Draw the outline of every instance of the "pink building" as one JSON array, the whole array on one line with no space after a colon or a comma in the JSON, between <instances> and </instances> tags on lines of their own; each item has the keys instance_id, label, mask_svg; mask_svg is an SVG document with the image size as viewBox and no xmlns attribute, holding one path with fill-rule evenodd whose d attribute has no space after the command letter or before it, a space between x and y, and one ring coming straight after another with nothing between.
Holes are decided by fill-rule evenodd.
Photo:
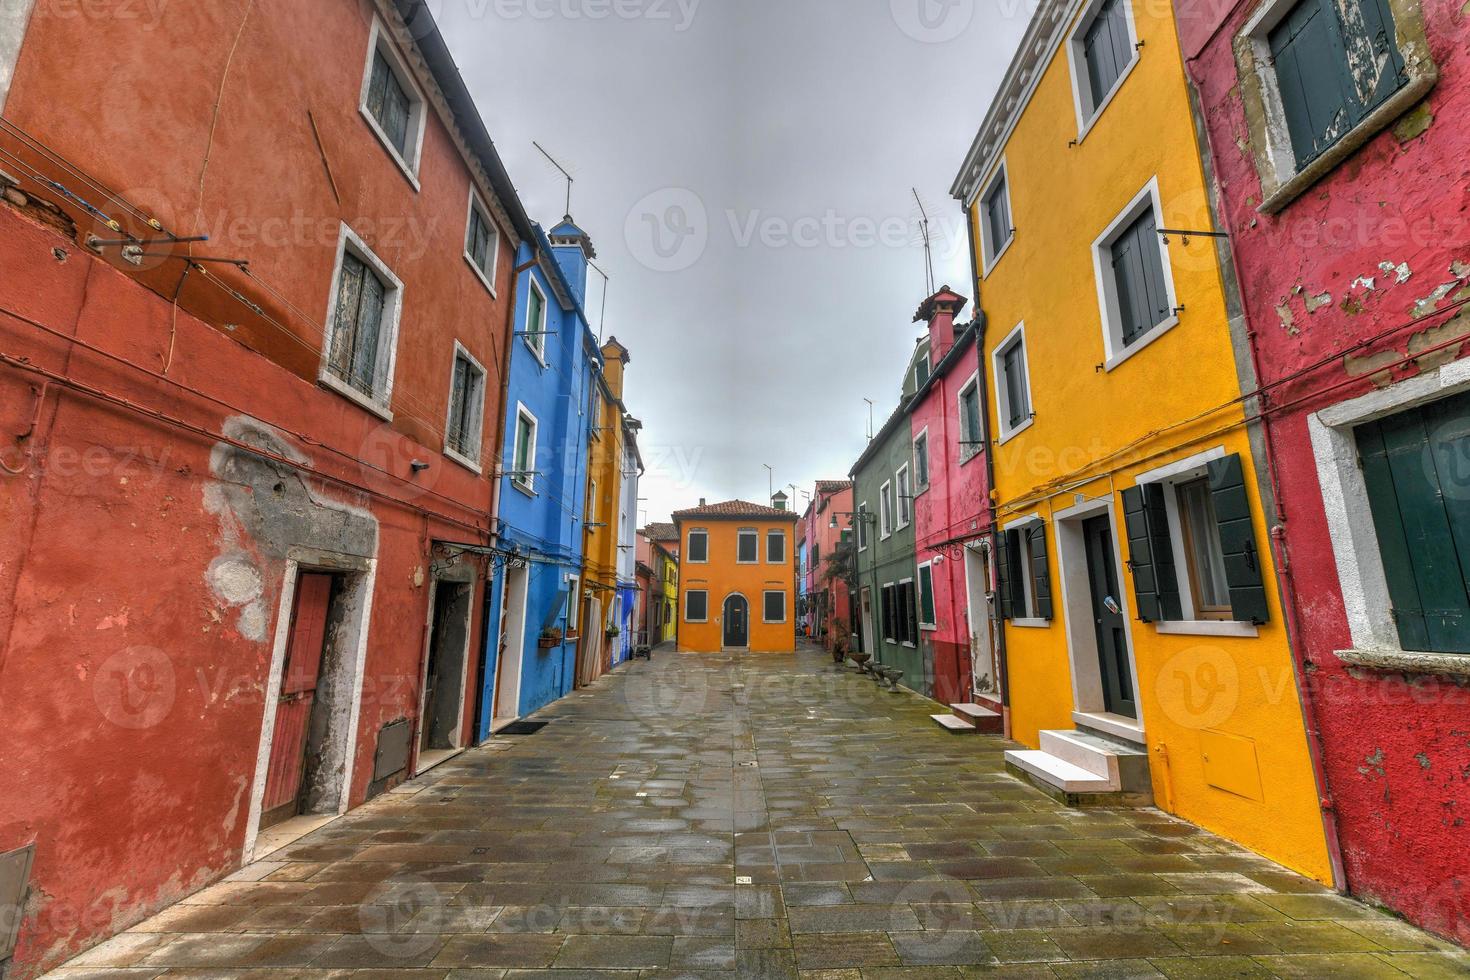
<instances>
[{"instance_id":1,"label":"pink building","mask_svg":"<svg viewBox=\"0 0 1470 980\"><path fill-rule=\"evenodd\" d=\"M928 359L918 361L910 410L913 445L913 506L920 603L920 641L934 670L934 698L948 704L977 704L1001 714L1000 676L991 606L990 521L988 463L983 440L986 399L975 340L984 326L983 319L956 328L955 319L969 301L946 287L924 301L913 319L928 324Z\"/></svg>"},{"instance_id":2,"label":"pink building","mask_svg":"<svg viewBox=\"0 0 1470 980\"><path fill-rule=\"evenodd\" d=\"M812 638L821 640L825 649L831 651L838 635L850 636L853 630L852 603L848 587L841 578L827 578L827 559L834 553L845 538L853 533L849 528L852 505L852 486L849 480L818 480L808 512L806 532L808 580L805 586L809 589L808 618Z\"/></svg>"}]
</instances>

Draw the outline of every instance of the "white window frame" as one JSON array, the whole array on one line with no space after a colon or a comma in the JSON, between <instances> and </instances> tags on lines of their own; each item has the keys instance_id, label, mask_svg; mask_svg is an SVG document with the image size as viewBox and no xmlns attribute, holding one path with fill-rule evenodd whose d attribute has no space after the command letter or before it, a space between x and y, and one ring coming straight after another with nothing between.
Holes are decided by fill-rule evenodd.
<instances>
[{"instance_id":1,"label":"white window frame","mask_svg":"<svg viewBox=\"0 0 1470 980\"><path fill-rule=\"evenodd\" d=\"M428 103L412 72L392 41L380 19L374 15L367 50L359 102L359 112L384 148L403 173L415 191L420 190L419 172L422 156L422 148L428 113ZM411 101L408 135L409 157L405 158L394 145L367 106L376 52L381 53Z\"/></svg>"},{"instance_id":2,"label":"white window frame","mask_svg":"<svg viewBox=\"0 0 1470 980\"><path fill-rule=\"evenodd\" d=\"M894 583L897 599L901 601L901 587L906 584L911 586L915 601L915 607L914 612L916 632L922 632L922 628L919 622L919 598L917 588L917 582L914 577L902 578ZM902 646L915 650L918 646L901 637L898 642Z\"/></svg>"},{"instance_id":3,"label":"white window frame","mask_svg":"<svg viewBox=\"0 0 1470 980\"><path fill-rule=\"evenodd\" d=\"M396 362L397 344L403 299L403 283L359 236L345 222L340 225L336 254L329 293L318 379L319 383L353 401L386 421L392 421L393 414L390 408ZM374 380L374 395L370 397L331 373L327 366L337 322L337 308L344 256L349 252L367 265L385 284L384 308L380 329L378 360Z\"/></svg>"},{"instance_id":4,"label":"white window frame","mask_svg":"<svg viewBox=\"0 0 1470 980\"><path fill-rule=\"evenodd\" d=\"M568 631L576 631L578 627L579 608L581 587L581 580L578 574L569 574L567 578L568 598L568 607L566 617Z\"/></svg>"},{"instance_id":5,"label":"white window frame","mask_svg":"<svg viewBox=\"0 0 1470 980\"><path fill-rule=\"evenodd\" d=\"M709 609L709 591L705 589L691 589L683 591L684 599L681 614L685 623L705 623L709 621L708 615ZM705 616L701 618L693 618L688 615L689 611L688 599L694 594L703 594L705 598Z\"/></svg>"},{"instance_id":6,"label":"white window frame","mask_svg":"<svg viewBox=\"0 0 1470 980\"><path fill-rule=\"evenodd\" d=\"M1007 621L1011 625L1027 628L1049 628L1052 621L1035 615L1036 610L1035 579L1032 568L1032 557L1029 540L1026 532L1031 525L1042 523L1042 517L1032 514L1006 523L1002 527L1003 532L1014 530L1018 531L1019 544L1021 556L1021 571L1023 599L1026 616L1013 618Z\"/></svg>"},{"instance_id":7,"label":"white window frame","mask_svg":"<svg viewBox=\"0 0 1470 980\"><path fill-rule=\"evenodd\" d=\"M916 617L920 631L937 631L937 596L934 589L933 559L917 565L918 569L915 580ZM927 569L936 621L927 622L923 619L922 596L922 584Z\"/></svg>"},{"instance_id":8,"label":"white window frame","mask_svg":"<svg viewBox=\"0 0 1470 980\"><path fill-rule=\"evenodd\" d=\"M471 185L465 228L463 257L477 278L493 297L498 298L498 292L494 283L498 273L499 250L501 239L501 232L498 224L476 189ZM469 250L469 238L472 216L477 213L491 233L489 248L490 269L486 272L479 267Z\"/></svg>"},{"instance_id":9,"label":"white window frame","mask_svg":"<svg viewBox=\"0 0 1470 980\"><path fill-rule=\"evenodd\" d=\"M546 329L548 314L548 302L545 290L541 287L533 271L528 277L529 288L540 298L541 317L538 329L534 334L531 330L530 315L531 305L528 297L521 339L544 369L548 364L545 357ZM539 338L540 346L532 343L532 336Z\"/></svg>"},{"instance_id":10,"label":"white window frame","mask_svg":"<svg viewBox=\"0 0 1470 980\"><path fill-rule=\"evenodd\" d=\"M959 465L963 465L981 454L984 437L984 407L981 401L983 397L978 367L958 388L955 396L956 414L956 431L959 443L957 447ZM963 403L965 395L972 387L975 391L979 421L982 431L974 433L965 433ZM967 435L972 438L966 440Z\"/></svg>"},{"instance_id":11,"label":"white window frame","mask_svg":"<svg viewBox=\"0 0 1470 980\"><path fill-rule=\"evenodd\" d=\"M737 564L760 564L760 555L761 551L760 532L758 528L741 528L737 530L736 546L736 555L735 559ZM752 535L756 538L755 550L755 558L749 561L741 560L740 556L742 539L747 535Z\"/></svg>"},{"instance_id":12,"label":"white window frame","mask_svg":"<svg viewBox=\"0 0 1470 980\"><path fill-rule=\"evenodd\" d=\"M1176 312L1179 306L1168 248L1162 235L1157 236L1170 315L1125 347L1122 338L1122 319L1111 261L1111 247L1126 229L1149 209L1153 210L1157 229L1167 228L1161 202L1157 176L1153 176L1128 203L1093 242L1092 251L1105 354L1104 371L1111 371L1147 347L1180 322Z\"/></svg>"},{"instance_id":13,"label":"white window frame","mask_svg":"<svg viewBox=\"0 0 1470 980\"><path fill-rule=\"evenodd\" d=\"M858 532L858 551L861 552L868 550L868 535L866 529L866 524L865 517L868 513L868 505L865 501L858 504L857 518Z\"/></svg>"},{"instance_id":14,"label":"white window frame","mask_svg":"<svg viewBox=\"0 0 1470 980\"><path fill-rule=\"evenodd\" d=\"M1034 425L1035 408L1030 381L1030 353L1025 334L1025 325L1023 320L1011 330L992 351L992 369L995 380L996 425L998 432L997 444L1002 444ZM1018 344L1022 352L1023 381L1029 410L1025 420L1014 426L1010 425L1009 396L1005 373L1005 355Z\"/></svg>"},{"instance_id":15,"label":"white window frame","mask_svg":"<svg viewBox=\"0 0 1470 980\"><path fill-rule=\"evenodd\" d=\"M1076 143L1081 144L1113 100L1140 61L1139 41L1132 0L1122 0L1130 38L1131 60L1122 69L1110 90L1100 95L1090 92L1085 52L1085 36L1106 0L1089 0L1078 15L1066 44L1078 131Z\"/></svg>"},{"instance_id":16,"label":"white window frame","mask_svg":"<svg viewBox=\"0 0 1470 980\"><path fill-rule=\"evenodd\" d=\"M689 556L683 560L691 564L709 564L710 544L709 529L702 527L695 527L689 529L685 536L685 549ZM692 558L693 549L690 543L695 534L703 535L705 543L705 559L696 559Z\"/></svg>"},{"instance_id":17,"label":"white window frame","mask_svg":"<svg viewBox=\"0 0 1470 980\"><path fill-rule=\"evenodd\" d=\"M1159 484L1163 486L1171 549L1183 618L1177 621L1161 621L1153 624L1157 633L1175 635L1227 636L1255 637L1260 634L1254 623L1227 620L1199 619L1195 608L1192 584L1189 578L1193 573L1184 542L1183 526L1176 490L1177 486L1206 476L1208 463L1227 456L1224 446L1216 446L1186 458L1169 463L1138 474L1134 477L1136 485Z\"/></svg>"},{"instance_id":18,"label":"white window frame","mask_svg":"<svg viewBox=\"0 0 1470 980\"><path fill-rule=\"evenodd\" d=\"M910 464L906 462L896 469L894 483L894 499L898 521L894 530L901 530L908 527L912 523L913 513L913 491ZM907 483L908 494L903 492Z\"/></svg>"},{"instance_id":19,"label":"white window frame","mask_svg":"<svg viewBox=\"0 0 1470 980\"><path fill-rule=\"evenodd\" d=\"M928 490L932 479L932 455L930 451L928 435L929 431L926 425L912 440L913 471L915 475L915 484L912 489L912 494L915 498ZM923 454L925 479L923 485L917 484L919 452L918 447L922 440L924 450Z\"/></svg>"},{"instance_id":20,"label":"white window frame","mask_svg":"<svg viewBox=\"0 0 1470 980\"><path fill-rule=\"evenodd\" d=\"M483 429L485 401L488 375L484 367L460 341L456 340L454 346L454 356L451 360L449 391L450 395L446 409L446 417L443 445L443 453L454 461L478 474L482 472L481 461L484 433ZM477 447L473 458L461 453L449 444L450 419L453 405L454 365L462 356L479 375L480 381L479 397L474 412L475 419L473 444Z\"/></svg>"},{"instance_id":21,"label":"white window frame","mask_svg":"<svg viewBox=\"0 0 1470 980\"><path fill-rule=\"evenodd\" d=\"M990 272L1010 247L1016 237L1015 218L1010 191L1011 186L1005 156L1000 161L996 171L984 185L976 200L980 213L980 235L982 258L982 279L987 278ZM997 247L991 236L987 201L995 187L1003 181L1004 197L1010 226L1006 240Z\"/></svg>"},{"instance_id":22,"label":"white window frame","mask_svg":"<svg viewBox=\"0 0 1470 980\"><path fill-rule=\"evenodd\" d=\"M762 623L767 624L784 624L788 621L787 594L783 588L774 590L764 590L762 594ZM782 611L781 618L777 619L766 618L766 599L772 595L780 595L782 603Z\"/></svg>"},{"instance_id":23,"label":"white window frame","mask_svg":"<svg viewBox=\"0 0 1470 980\"><path fill-rule=\"evenodd\" d=\"M510 481L513 487L529 496L536 496L535 483L535 463L539 430L539 420L523 403L516 401L516 424L512 432L511 456L509 469ZM518 433L521 419L528 420L531 424L528 448L528 459L524 462L527 468L524 472L518 471L515 455L519 442Z\"/></svg>"},{"instance_id":24,"label":"white window frame","mask_svg":"<svg viewBox=\"0 0 1470 980\"><path fill-rule=\"evenodd\" d=\"M789 544L788 536L784 530L778 528L765 531L765 563L783 565L788 564ZM773 536L779 536L782 542L782 559L778 561L770 561L770 541Z\"/></svg>"},{"instance_id":25,"label":"white window frame","mask_svg":"<svg viewBox=\"0 0 1470 980\"><path fill-rule=\"evenodd\" d=\"M893 534L893 520L895 516L893 502L891 481L887 481L880 485L880 540L886 540Z\"/></svg>"}]
</instances>

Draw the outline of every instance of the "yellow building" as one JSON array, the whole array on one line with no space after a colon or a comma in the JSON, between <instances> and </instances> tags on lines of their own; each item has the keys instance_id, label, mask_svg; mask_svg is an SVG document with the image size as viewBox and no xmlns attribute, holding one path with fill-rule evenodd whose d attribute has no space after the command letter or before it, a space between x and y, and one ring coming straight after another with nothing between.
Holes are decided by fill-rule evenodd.
<instances>
[{"instance_id":1,"label":"yellow building","mask_svg":"<svg viewBox=\"0 0 1470 980\"><path fill-rule=\"evenodd\" d=\"M594 370L590 412L592 420L588 449L589 458L583 573L578 617L577 686L588 684L610 668L613 638L606 629L615 622L618 608L618 574L622 556L620 516L625 502L622 483L632 439L627 413L622 399L625 368L630 359L628 350L613 337L601 347L602 370Z\"/></svg>"},{"instance_id":2,"label":"yellow building","mask_svg":"<svg viewBox=\"0 0 1470 980\"><path fill-rule=\"evenodd\" d=\"M682 652L711 652L723 650L793 653L795 649L795 587L793 550L797 515L787 510L737 500L711 504L700 501L700 506L672 514L680 546L680 597L676 647Z\"/></svg>"},{"instance_id":3,"label":"yellow building","mask_svg":"<svg viewBox=\"0 0 1470 980\"><path fill-rule=\"evenodd\" d=\"M648 541L648 563L653 573L653 598L648 618L651 643L656 644L674 639L676 623L675 612L678 600L678 566L679 538L678 531L672 523L650 523L641 531Z\"/></svg>"},{"instance_id":4,"label":"yellow building","mask_svg":"<svg viewBox=\"0 0 1470 980\"><path fill-rule=\"evenodd\" d=\"M1323 881L1331 872L1295 672L1279 603L1262 488L1239 395L1253 377L1230 343L1227 247L1202 233L1214 228L1170 6L1123 0L1042 0L953 188L971 219L979 303L986 316L983 362L999 534L996 575L1005 627L1010 732L1032 750L1006 753L1011 770L1070 802L1154 802L1159 806Z\"/></svg>"}]
</instances>

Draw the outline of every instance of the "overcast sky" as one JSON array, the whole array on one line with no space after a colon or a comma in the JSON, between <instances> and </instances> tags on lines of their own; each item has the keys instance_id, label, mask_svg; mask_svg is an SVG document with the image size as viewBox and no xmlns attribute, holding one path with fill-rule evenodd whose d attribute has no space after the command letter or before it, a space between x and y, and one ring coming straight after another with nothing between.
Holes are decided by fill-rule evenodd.
<instances>
[{"instance_id":1,"label":"overcast sky","mask_svg":"<svg viewBox=\"0 0 1470 980\"><path fill-rule=\"evenodd\" d=\"M930 213L937 281L972 294L962 213L948 191L1033 8L1023 0L430 0L433 9L532 218L550 228L564 211L564 182L531 145L536 139L575 174L572 214L597 245L600 266L610 275L604 333L616 335L632 352L624 401L645 424L641 445L647 468L640 521L660 520L700 498L765 500L770 463L777 488L844 476L864 445L870 397L877 425L892 411L919 326L910 319L926 292L914 186ZM595 330L600 286L591 296Z\"/></svg>"}]
</instances>

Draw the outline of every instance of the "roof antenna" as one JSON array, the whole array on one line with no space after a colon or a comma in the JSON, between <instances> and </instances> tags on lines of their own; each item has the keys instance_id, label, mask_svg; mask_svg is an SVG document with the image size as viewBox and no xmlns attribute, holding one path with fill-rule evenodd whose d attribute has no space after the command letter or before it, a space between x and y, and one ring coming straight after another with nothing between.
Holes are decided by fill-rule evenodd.
<instances>
[{"instance_id":1,"label":"roof antenna","mask_svg":"<svg viewBox=\"0 0 1470 980\"><path fill-rule=\"evenodd\" d=\"M566 177L566 217L571 218L571 196L574 179L570 173L549 154L537 141L533 140L533 146L559 171Z\"/></svg>"},{"instance_id":2,"label":"roof antenna","mask_svg":"<svg viewBox=\"0 0 1470 980\"><path fill-rule=\"evenodd\" d=\"M920 228L924 246L925 262L926 296L933 295L935 291L932 251L928 216L915 187L911 189L915 200L918 205L921 216Z\"/></svg>"}]
</instances>

